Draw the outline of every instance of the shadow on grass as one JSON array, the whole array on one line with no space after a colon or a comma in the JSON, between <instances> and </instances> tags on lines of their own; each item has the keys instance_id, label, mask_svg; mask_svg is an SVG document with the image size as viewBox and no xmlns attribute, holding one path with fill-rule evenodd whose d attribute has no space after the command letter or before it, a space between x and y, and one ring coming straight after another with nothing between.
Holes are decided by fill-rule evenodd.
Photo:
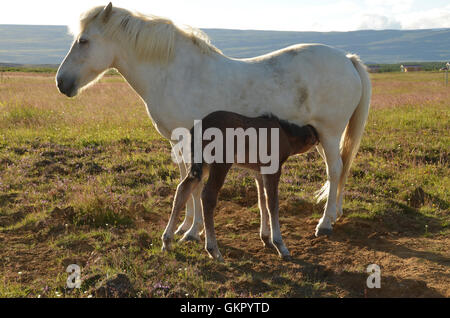
<instances>
[{"instance_id":1,"label":"shadow on grass","mask_svg":"<svg viewBox=\"0 0 450 318\"><path fill-rule=\"evenodd\" d=\"M421 213L416 209L396 201L388 200L388 209L379 215L375 215L372 219L366 219L357 217L353 217L345 222L338 222L334 229L332 240L345 241L345 243L360 247L369 247L374 250L392 254L404 259L415 257L434 262L441 265L450 266L450 259L442 255L427 251L420 251L414 250L402 245L396 244L392 241L385 238L385 236L403 238L418 238L433 234L438 235L444 229L439 218L425 215Z\"/></svg>"},{"instance_id":2,"label":"shadow on grass","mask_svg":"<svg viewBox=\"0 0 450 318\"><path fill-rule=\"evenodd\" d=\"M300 258L294 258L289 261L276 261L270 260L271 265L260 268L255 268L255 264L260 263L261 259L251 253L222 244L222 251L229 262L228 269L234 272L236 279L230 281L221 271L202 270L202 275L205 280L219 281L239 294L262 295L266 293L283 291L282 297L325 297L336 296L336 290L346 291L348 297L446 297L427 285L424 281L400 278L391 276L382 275L382 289L368 289L365 284L369 274L362 272L355 272L332 270L322 265L311 263ZM268 251L267 259L273 259L273 255Z\"/></svg>"},{"instance_id":3,"label":"shadow on grass","mask_svg":"<svg viewBox=\"0 0 450 318\"><path fill-rule=\"evenodd\" d=\"M354 210L345 210L343 215L357 215L348 218L349 222L342 224L338 221L336 228L342 230L347 234L355 238L367 235L373 233L395 233L402 237L422 237L428 234L436 234L443 230L442 221L438 216L433 216L425 215L415 208L393 200L385 200L386 206L384 210L371 214L357 216L360 211Z\"/></svg>"},{"instance_id":4,"label":"shadow on grass","mask_svg":"<svg viewBox=\"0 0 450 318\"><path fill-rule=\"evenodd\" d=\"M340 289L345 290L349 293L348 297L446 297L434 289L427 286L427 284L423 281L411 279L403 279L391 276L383 275L382 276L380 289L371 289L367 288L366 281L369 275L365 272L333 271L328 269L320 265L311 264L300 259L293 259L292 262L302 266L302 272L313 281L324 281L328 284L333 285Z\"/></svg>"}]
</instances>

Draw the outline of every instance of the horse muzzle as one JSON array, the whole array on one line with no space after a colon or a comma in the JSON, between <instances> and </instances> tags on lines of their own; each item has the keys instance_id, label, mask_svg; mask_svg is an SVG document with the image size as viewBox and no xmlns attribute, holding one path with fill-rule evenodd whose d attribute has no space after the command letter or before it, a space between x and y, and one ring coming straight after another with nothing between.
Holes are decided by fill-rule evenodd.
<instances>
[{"instance_id":1,"label":"horse muzzle","mask_svg":"<svg viewBox=\"0 0 450 318\"><path fill-rule=\"evenodd\" d=\"M77 88L76 81L73 79L64 78L60 77L57 77L57 86L59 91L63 94L69 97L73 97L78 94L77 93Z\"/></svg>"}]
</instances>

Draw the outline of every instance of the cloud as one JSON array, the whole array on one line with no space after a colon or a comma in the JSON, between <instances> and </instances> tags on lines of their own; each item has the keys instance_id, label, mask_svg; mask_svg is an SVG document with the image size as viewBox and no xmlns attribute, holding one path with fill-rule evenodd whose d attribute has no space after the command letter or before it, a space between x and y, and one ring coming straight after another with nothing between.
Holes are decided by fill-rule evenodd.
<instances>
[{"instance_id":1,"label":"cloud","mask_svg":"<svg viewBox=\"0 0 450 318\"><path fill-rule=\"evenodd\" d=\"M405 29L420 29L443 28L450 28L450 5L445 7L432 9L419 12L414 12L406 13L401 15L402 24Z\"/></svg>"},{"instance_id":2,"label":"cloud","mask_svg":"<svg viewBox=\"0 0 450 318\"><path fill-rule=\"evenodd\" d=\"M401 22L393 18L391 18L387 16L376 14L366 14L362 16L361 21L358 27L358 29L363 30L371 29L375 30L392 29L399 29L403 28Z\"/></svg>"},{"instance_id":3,"label":"cloud","mask_svg":"<svg viewBox=\"0 0 450 318\"><path fill-rule=\"evenodd\" d=\"M383 14L391 13L396 14L402 12L409 11L413 8L414 4L414 0L398 0L394 1L390 0L365 0L364 3L367 9L373 12L377 12L377 14Z\"/></svg>"}]
</instances>

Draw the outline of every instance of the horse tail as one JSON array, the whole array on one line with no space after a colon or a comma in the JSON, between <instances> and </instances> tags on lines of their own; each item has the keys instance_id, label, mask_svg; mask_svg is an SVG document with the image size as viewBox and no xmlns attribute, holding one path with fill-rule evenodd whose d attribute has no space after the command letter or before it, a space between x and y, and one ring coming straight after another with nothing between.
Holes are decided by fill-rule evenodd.
<instances>
[{"instance_id":1,"label":"horse tail","mask_svg":"<svg viewBox=\"0 0 450 318\"><path fill-rule=\"evenodd\" d=\"M342 191L349 173L353 160L358 150L368 116L369 112L372 88L370 78L365 65L360 60L359 56L352 54L348 54L347 56L352 62L360 77L362 85L362 95L359 103L352 115L347 125L342 138L341 137L340 149L343 167L339 182L338 192ZM321 201L327 198L328 192L329 182L326 183L317 193L317 200Z\"/></svg>"}]
</instances>

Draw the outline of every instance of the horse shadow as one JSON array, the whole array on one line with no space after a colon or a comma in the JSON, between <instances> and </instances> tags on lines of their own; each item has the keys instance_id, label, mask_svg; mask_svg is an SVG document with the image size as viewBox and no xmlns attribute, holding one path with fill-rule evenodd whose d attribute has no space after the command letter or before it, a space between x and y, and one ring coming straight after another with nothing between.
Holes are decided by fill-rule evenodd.
<instances>
[{"instance_id":1,"label":"horse shadow","mask_svg":"<svg viewBox=\"0 0 450 318\"><path fill-rule=\"evenodd\" d=\"M244 273L248 273L256 281L262 282L265 279L269 279L279 285L283 285L290 289L288 297L331 297L336 296L336 290L345 291L346 297L368 298L401 297L424 297L441 298L446 296L434 288L427 286L427 282L419 280L406 278L400 278L382 273L381 278L381 289L367 287L367 281L369 274L365 272L358 272L332 269L320 264L316 264L299 257L294 257L288 261L279 260L280 265L271 270L257 270L253 269L249 266L245 267L235 267ZM293 264L298 265L297 276L291 278L283 275L285 267ZM265 286L268 291L273 287ZM260 289L265 285L258 284ZM300 273L302 279L298 279Z\"/></svg>"},{"instance_id":2,"label":"horse shadow","mask_svg":"<svg viewBox=\"0 0 450 318\"><path fill-rule=\"evenodd\" d=\"M369 247L374 250L392 254L404 259L414 257L434 262L441 265L450 267L450 259L440 254L429 251L422 251L414 250L403 245L395 244L391 241L400 238L418 238L430 236L439 235L443 228L441 222L437 219L420 213L417 209L393 200L388 200L388 208L383 214L373 220L366 220L359 218L352 218L336 224L331 239L336 241L345 242L354 246L361 247ZM350 211L344 211L344 215Z\"/></svg>"},{"instance_id":3,"label":"horse shadow","mask_svg":"<svg viewBox=\"0 0 450 318\"><path fill-rule=\"evenodd\" d=\"M279 261L275 251L265 250L269 261L266 265L254 265L264 263L260 253L239 247L239 249L221 241L220 247L228 263L228 268L242 275L247 275L249 279L235 283L231 283L234 289L243 293L250 291L255 294L263 295L279 286L290 291L284 294L289 297L327 297L335 295L336 290L344 291L346 296L351 297L446 297L440 291L428 286L425 281L382 274L382 289L371 289L367 287L366 282L369 274L364 271L348 271L331 268L320 264L314 264L300 256L295 256L289 261ZM450 260L444 256L430 251L418 251L397 243L396 238L424 237L425 225L429 234L437 236L442 228L437 219L423 214L413 207L391 200L388 204L388 211L380 216L373 219L368 219L355 217L349 218L344 217L343 221L338 221L331 236L327 240L344 243L357 248L368 248L374 251L384 252L403 259L418 258L432 262L446 267L450 267ZM296 215L302 218L310 216L312 211L323 211L320 205L303 200L296 200L283 207L284 211L280 211L280 215L291 217ZM209 272L208 276L225 282L230 279L224 274L213 275ZM305 239L317 240L312 233ZM293 271L297 273L291 277L287 274ZM316 287L322 285L329 286L324 288ZM307 245L307 240L302 241Z\"/></svg>"},{"instance_id":4,"label":"horse shadow","mask_svg":"<svg viewBox=\"0 0 450 318\"><path fill-rule=\"evenodd\" d=\"M254 265L262 260L251 253L223 244L222 249L228 260L223 270L231 270L236 278L231 280L223 271L200 271L204 279L226 284L227 288L231 288L234 292L243 296L250 295L258 297L274 291L274 289L285 290L282 296L292 298L315 297L339 297L335 290L345 293L346 297L361 298L400 297L424 297L441 298L446 296L428 286L424 281L394 277L382 274L380 289L367 287L368 274L364 272L334 271L321 264L315 264L299 257L293 257L289 260L272 260L278 256L268 254L267 258L272 258L271 262L272 266L260 266L256 269ZM295 265L295 270L287 269Z\"/></svg>"}]
</instances>

